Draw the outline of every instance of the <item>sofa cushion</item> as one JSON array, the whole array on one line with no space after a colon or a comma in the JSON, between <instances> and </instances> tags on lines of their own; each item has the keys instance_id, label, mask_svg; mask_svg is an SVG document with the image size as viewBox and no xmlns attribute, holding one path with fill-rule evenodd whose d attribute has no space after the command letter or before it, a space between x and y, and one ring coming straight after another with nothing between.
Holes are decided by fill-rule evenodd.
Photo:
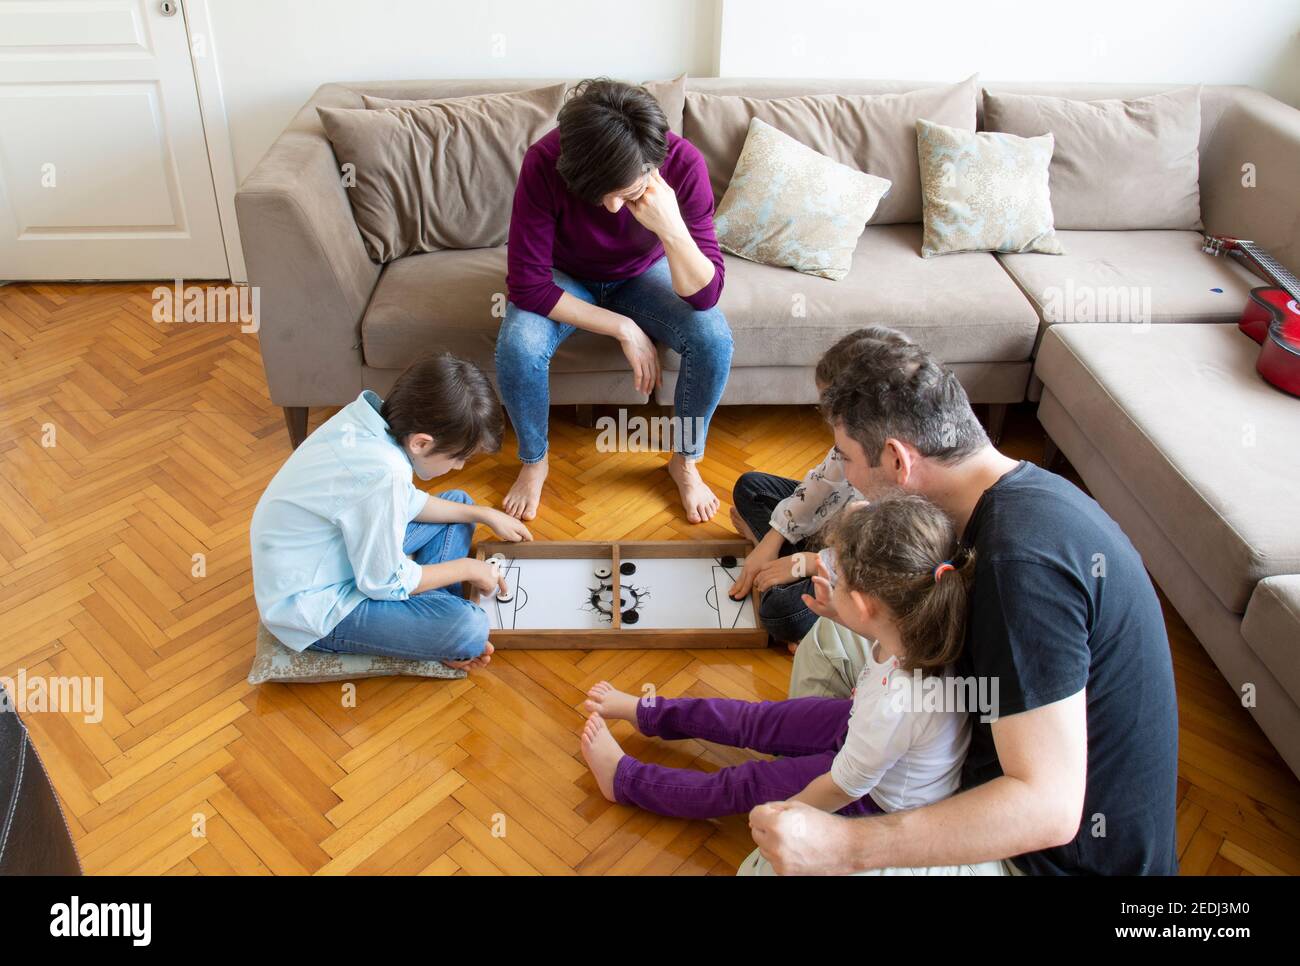
<instances>
[{"instance_id":1,"label":"sofa cushion","mask_svg":"<svg viewBox=\"0 0 1300 966\"><path fill-rule=\"evenodd\" d=\"M1034 371L1173 545L1229 611L1243 614L1258 581L1272 576L1300 573L1300 517L1289 511L1300 474L1300 401L1269 386L1254 371L1260 347L1231 324L1174 324L1142 328L1077 324L1053 326L1045 335Z\"/></svg>"},{"instance_id":2,"label":"sofa cushion","mask_svg":"<svg viewBox=\"0 0 1300 966\"><path fill-rule=\"evenodd\" d=\"M752 118L748 136L733 178L715 214L717 241L723 250L763 264L788 267L807 274L834 280L842 279L849 271L858 240L866 224L890 188L890 182L829 159L759 119Z\"/></svg>"},{"instance_id":3,"label":"sofa cushion","mask_svg":"<svg viewBox=\"0 0 1300 966\"><path fill-rule=\"evenodd\" d=\"M720 95L687 90L684 123L685 136L701 151L708 165L716 204L720 203L741 154L751 120L755 116L820 153L851 167L891 181L894 187L873 216L871 224L912 223L921 220L921 200L914 125L921 118L973 131L976 125L978 87L974 76L961 83L906 92L873 95L832 93L787 97Z\"/></svg>"},{"instance_id":4,"label":"sofa cushion","mask_svg":"<svg viewBox=\"0 0 1300 966\"><path fill-rule=\"evenodd\" d=\"M862 326L885 325L900 329L949 363L1029 360L1038 326L1035 311L989 253L963 253L927 260L919 256L921 225L868 226L860 237L848 276L837 282L728 257L726 283L718 306L731 324L735 340L733 367L764 365L811 366L838 338ZM667 368L677 369L676 355L669 353Z\"/></svg>"},{"instance_id":5,"label":"sofa cushion","mask_svg":"<svg viewBox=\"0 0 1300 966\"><path fill-rule=\"evenodd\" d=\"M496 336L506 305L506 246L493 248L412 255L386 265L362 321L362 346L366 365L381 369L402 369L428 351L448 351L493 371ZM615 340L579 330L563 342L552 361L553 370L563 372L602 372L629 369L624 356Z\"/></svg>"},{"instance_id":6,"label":"sofa cushion","mask_svg":"<svg viewBox=\"0 0 1300 966\"><path fill-rule=\"evenodd\" d=\"M1243 637L1256 654L1292 695L1300 696L1300 574L1266 578L1257 585L1246 610L1241 629Z\"/></svg>"},{"instance_id":7,"label":"sofa cushion","mask_svg":"<svg viewBox=\"0 0 1300 966\"><path fill-rule=\"evenodd\" d=\"M1046 325L1064 322L1237 322L1251 288L1265 283L1233 259L1212 256L1201 251L1202 235L1191 231L1057 231L1057 236L1066 252L1050 259L1034 254L998 254L998 259L1037 307Z\"/></svg>"},{"instance_id":8,"label":"sofa cushion","mask_svg":"<svg viewBox=\"0 0 1300 966\"><path fill-rule=\"evenodd\" d=\"M1119 230L1138 229L1200 229L1199 175L1200 87L1188 87L1132 100L1109 99L1086 101L1033 95L983 92L984 129L1029 137L1051 132L1056 139L1051 165L1051 196L1057 229Z\"/></svg>"},{"instance_id":9,"label":"sofa cushion","mask_svg":"<svg viewBox=\"0 0 1300 966\"><path fill-rule=\"evenodd\" d=\"M683 73L671 79L646 81L641 84L656 99L663 110L671 130L680 136L683 132L683 120L687 75ZM436 96L419 94L409 97L403 96L404 92L381 95L362 93L363 106L368 109L377 109L435 103L451 95ZM474 83L470 82L429 82L434 83ZM474 96L471 94L461 93L455 96ZM563 84L568 89L574 81ZM474 93L492 93L487 90Z\"/></svg>"},{"instance_id":10,"label":"sofa cushion","mask_svg":"<svg viewBox=\"0 0 1300 966\"><path fill-rule=\"evenodd\" d=\"M411 253L495 246L506 240L515 181L527 147L553 128L566 88L561 84L529 91L478 95L444 100L404 101L367 99L367 103L383 103L390 106L359 110L321 107L317 110L343 175L353 214L372 261L387 262Z\"/></svg>"},{"instance_id":11,"label":"sofa cushion","mask_svg":"<svg viewBox=\"0 0 1300 966\"><path fill-rule=\"evenodd\" d=\"M993 132L973 132L921 120L917 121L916 132L923 201L924 230L921 254L925 257L966 251L1030 252L1058 255L1064 251L1055 236L1048 180L1054 140L1050 134L1029 138Z\"/></svg>"},{"instance_id":12,"label":"sofa cushion","mask_svg":"<svg viewBox=\"0 0 1300 966\"><path fill-rule=\"evenodd\" d=\"M854 329L878 323L897 327L950 363L1023 362L1030 358L1039 320L1033 308L990 254L965 253L927 260L919 256L921 225L869 226L859 239L849 274L842 280L832 281L725 255L727 280L718 307L726 315L735 336L734 366L812 366L832 343ZM402 369L421 354L438 349L452 352L493 371L495 340L505 305L505 247L468 251L449 251L409 256L386 265L361 324L365 364L376 369ZM579 330L562 343L551 365L556 372L622 372L629 367L616 341ZM675 352L663 350L664 366L675 371L681 362Z\"/></svg>"}]
</instances>

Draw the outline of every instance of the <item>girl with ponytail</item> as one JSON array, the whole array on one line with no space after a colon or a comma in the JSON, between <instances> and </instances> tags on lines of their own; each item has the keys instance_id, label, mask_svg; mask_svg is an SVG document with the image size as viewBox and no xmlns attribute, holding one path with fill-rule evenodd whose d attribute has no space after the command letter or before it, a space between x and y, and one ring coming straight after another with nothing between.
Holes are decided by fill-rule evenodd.
<instances>
[{"instance_id":1,"label":"girl with ponytail","mask_svg":"<svg viewBox=\"0 0 1300 966\"><path fill-rule=\"evenodd\" d=\"M811 608L874 642L851 699L812 697L773 702L633 696L602 682L590 689L581 748L603 794L610 800L677 817L706 818L745 812L765 802L793 799L845 815L891 812L930 804L956 792L971 732L967 709L921 700L911 681L914 671L929 676L947 674L962 648L972 556L960 546L951 520L921 496L902 495L848 507L832 527L814 579L816 597L804 596ZM625 754L605 724L610 717L630 721L641 734L669 739L698 738L780 756L707 772L648 764Z\"/></svg>"}]
</instances>

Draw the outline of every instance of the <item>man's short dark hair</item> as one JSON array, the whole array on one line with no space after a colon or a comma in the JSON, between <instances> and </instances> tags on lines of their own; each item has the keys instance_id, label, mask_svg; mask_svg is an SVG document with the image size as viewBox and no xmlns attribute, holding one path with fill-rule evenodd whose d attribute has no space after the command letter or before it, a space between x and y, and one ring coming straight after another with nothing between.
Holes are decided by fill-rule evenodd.
<instances>
[{"instance_id":1,"label":"man's short dark hair","mask_svg":"<svg viewBox=\"0 0 1300 966\"><path fill-rule=\"evenodd\" d=\"M583 80L567 93L565 102L558 114L561 152L555 168L570 191L588 203L599 204L606 194L629 187L650 168L660 166L666 156L668 121L658 101L643 87L600 77Z\"/></svg>"},{"instance_id":2,"label":"man's short dark hair","mask_svg":"<svg viewBox=\"0 0 1300 966\"><path fill-rule=\"evenodd\" d=\"M411 434L423 433L433 437L435 452L464 460L478 452L494 453L500 448L503 420L499 398L488 377L473 363L445 353L426 356L414 363L401 373L383 403L380 412L395 440L401 445Z\"/></svg>"},{"instance_id":3,"label":"man's short dark hair","mask_svg":"<svg viewBox=\"0 0 1300 966\"><path fill-rule=\"evenodd\" d=\"M828 352L843 356L835 379L822 394L822 411L831 424L842 426L845 433L861 445L871 466L876 466L887 439L894 438L913 446L922 456L947 464L957 463L990 443L987 434L975 416L966 393L956 376L924 349L891 328L871 327L847 335Z\"/></svg>"}]
</instances>

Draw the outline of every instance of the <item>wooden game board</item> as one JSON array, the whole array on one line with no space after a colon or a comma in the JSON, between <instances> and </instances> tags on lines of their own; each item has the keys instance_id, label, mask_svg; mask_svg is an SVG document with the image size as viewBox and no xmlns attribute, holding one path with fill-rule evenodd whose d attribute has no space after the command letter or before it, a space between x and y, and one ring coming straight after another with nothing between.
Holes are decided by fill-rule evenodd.
<instances>
[{"instance_id":1,"label":"wooden game board","mask_svg":"<svg viewBox=\"0 0 1300 966\"><path fill-rule=\"evenodd\" d=\"M739 574L750 545L744 540L718 541L588 541L486 542L476 546L476 558L483 560L497 553L507 558L503 570L512 595L510 601L501 604L493 595L483 595L476 600L489 613L490 640L497 647L548 649L567 648L765 648L768 638L758 619L759 592L755 590L741 602L733 601L725 594ZM608 569L607 580L595 575Z\"/></svg>"}]
</instances>

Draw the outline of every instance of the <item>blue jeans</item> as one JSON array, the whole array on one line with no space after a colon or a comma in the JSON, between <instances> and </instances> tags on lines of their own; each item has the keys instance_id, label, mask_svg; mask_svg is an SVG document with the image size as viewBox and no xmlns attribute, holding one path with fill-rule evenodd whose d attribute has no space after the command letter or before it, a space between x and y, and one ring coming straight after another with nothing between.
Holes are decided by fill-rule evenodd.
<instances>
[{"instance_id":1,"label":"blue jeans","mask_svg":"<svg viewBox=\"0 0 1300 966\"><path fill-rule=\"evenodd\" d=\"M759 618L763 626L773 638L786 642L799 642L819 618L802 601L802 594L815 594L811 578L803 579L772 587L761 594ZM776 505L792 494L798 486L797 481L759 472L750 471L740 476L733 490L734 507L760 541L771 530L770 519ZM779 554L785 556L816 548L806 539L793 544L783 539Z\"/></svg>"},{"instance_id":2,"label":"blue jeans","mask_svg":"<svg viewBox=\"0 0 1300 966\"><path fill-rule=\"evenodd\" d=\"M482 608L460 596L460 585L431 590L402 600L363 599L328 635L308 646L310 650L382 656L419 660L465 660L481 655L488 637L488 619ZM475 526L465 523L445 524L413 522L407 525L402 550L422 566L467 557ZM437 495L443 499L465 504L474 503L464 491L452 490Z\"/></svg>"},{"instance_id":3,"label":"blue jeans","mask_svg":"<svg viewBox=\"0 0 1300 966\"><path fill-rule=\"evenodd\" d=\"M674 292L666 255L637 277L608 281L584 281L553 269L554 282L574 297L629 317L656 343L666 345L682 356L675 392L674 414L689 431L675 435L674 450L692 459L703 456L708 425L722 395L730 370L733 346L729 324L716 306L702 312L694 309ZM533 464L544 458L547 452L550 362L560 343L575 331L575 327L523 309L509 301L498 336L495 359L500 394L518 438L520 461Z\"/></svg>"}]
</instances>

